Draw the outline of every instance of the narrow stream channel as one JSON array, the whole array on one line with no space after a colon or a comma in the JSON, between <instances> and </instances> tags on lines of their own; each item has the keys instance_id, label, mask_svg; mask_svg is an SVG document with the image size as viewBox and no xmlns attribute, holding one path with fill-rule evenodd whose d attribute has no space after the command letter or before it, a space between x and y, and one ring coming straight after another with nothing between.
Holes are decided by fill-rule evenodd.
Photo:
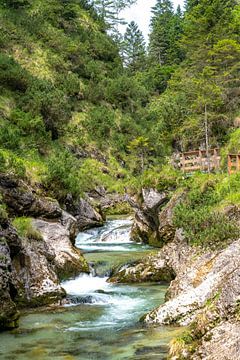
<instances>
[{"instance_id":1,"label":"narrow stream channel","mask_svg":"<svg viewBox=\"0 0 240 360\"><path fill-rule=\"evenodd\" d=\"M76 244L84 252L85 256L92 267L92 275L82 274L76 278L62 283L68 295L68 305L54 309L30 312L21 317L19 329L13 331L0 334L0 360L26 360L30 359L53 360L158 360L166 359L167 345L171 339L178 333L178 329L171 327L147 328L139 323L139 318L149 310L164 302L166 287L158 284L146 284L126 286L109 284L107 279L113 266L121 266L144 256L153 250L143 245L131 243L129 237L131 220L109 220L104 227L87 231L79 234Z\"/></svg>"}]
</instances>

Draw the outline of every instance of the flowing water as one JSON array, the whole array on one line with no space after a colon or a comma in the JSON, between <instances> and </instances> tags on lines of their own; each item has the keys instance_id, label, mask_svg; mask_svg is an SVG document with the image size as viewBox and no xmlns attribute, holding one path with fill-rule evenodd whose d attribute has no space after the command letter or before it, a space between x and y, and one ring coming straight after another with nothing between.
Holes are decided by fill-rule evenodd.
<instances>
[{"instance_id":1,"label":"flowing water","mask_svg":"<svg viewBox=\"0 0 240 360\"><path fill-rule=\"evenodd\" d=\"M147 246L131 243L129 237L131 220L110 220L103 228L93 229L79 234L76 243L78 247L84 251L86 257L92 268L92 275L81 274L76 278L62 283L68 295L68 304L63 307L52 309L39 310L26 313L21 317L19 329L13 331L0 334L0 360L27 360L31 359L44 360L156 360L166 359L167 345L170 340L178 334L178 329L170 327L148 328L139 323L140 317L149 310L164 302L165 287L158 284L146 284L126 286L109 284L107 279L113 267L121 267L153 251Z\"/></svg>"}]
</instances>

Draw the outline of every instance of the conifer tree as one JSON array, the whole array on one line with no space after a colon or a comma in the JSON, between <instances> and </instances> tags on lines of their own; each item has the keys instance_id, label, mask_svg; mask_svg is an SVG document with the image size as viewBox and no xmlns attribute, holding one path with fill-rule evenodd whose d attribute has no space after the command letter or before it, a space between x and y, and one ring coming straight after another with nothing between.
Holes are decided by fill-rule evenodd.
<instances>
[{"instance_id":1,"label":"conifer tree","mask_svg":"<svg viewBox=\"0 0 240 360\"><path fill-rule=\"evenodd\" d=\"M120 12L126 8L127 7L129 7L137 1L135 0L128 0L130 1L124 0L93 0L92 3L97 12L102 19L104 21L111 27L115 27L119 24L124 23L124 21L120 16Z\"/></svg>"},{"instance_id":2,"label":"conifer tree","mask_svg":"<svg viewBox=\"0 0 240 360\"><path fill-rule=\"evenodd\" d=\"M151 22L152 31L150 35L150 44L149 48L150 56L154 62L161 64L159 65L164 65L168 63L168 58L170 46L170 35L173 23L174 14L172 2L168 0L157 0L156 5L152 9L153 16Z\"/></svg>"},{"instance_id":3,"label":"conifer tree","mask_svg":"<svg viewBox=\"0 0 240 360\"><path fill-rule=\"evenodd\" d=\"M125 65L133 72L144 69L145 64L145 43L144 38L142 33L139 29L137 24L133 21L128 25L128 26L125 33L122 48L122 53Z\"/></svg>"}]
</instances>

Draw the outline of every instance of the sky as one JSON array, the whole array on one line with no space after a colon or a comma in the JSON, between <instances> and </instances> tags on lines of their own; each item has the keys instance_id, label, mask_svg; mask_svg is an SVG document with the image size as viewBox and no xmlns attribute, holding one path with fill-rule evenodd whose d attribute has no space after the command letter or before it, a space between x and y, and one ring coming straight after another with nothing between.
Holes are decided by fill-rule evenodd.
<instances>
[{"instance_id":1,"label":"sky","mask_svg":"<svg viewBox=\"0 0 240 360\"><path fill-rule=\"evenodd\" d=\"M137 3L130 8L127 9L122 12L122 16L128 23L133 20L137 23L140 29L143 33L146 40L147 42L149 31L149 26L151 14L151 8L155 5L156 1L157 0L138 0ZM183 6L184 0L175 0L173 1L175 8L179 5ZM121 26L120 30L123 34L125 31L125 26Z\"/></svg>"}]
</instances>

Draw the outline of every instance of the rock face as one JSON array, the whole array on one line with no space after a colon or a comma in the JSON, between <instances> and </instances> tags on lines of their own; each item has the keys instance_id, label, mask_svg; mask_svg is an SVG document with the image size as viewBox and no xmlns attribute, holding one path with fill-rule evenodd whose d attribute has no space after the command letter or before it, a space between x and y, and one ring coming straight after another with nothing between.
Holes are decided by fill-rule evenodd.
<instances>
[{"instance_id":1,"label":"rock face","mask_svg":"<svg viewBox=\"0 0 240 360\"><path fill-rule=\"evenodd\" d=\"M15 304L12 300L10 293L13 289L12 282L11 265L10 250L8 246L4 237L0 237L0 329L9 329L13 328L17 326L19 316L19 312L18 312Z\"/></svg>"},{"instance_id":2,"label":"rock face","mask_svg":"<svg viewBox=\"0 0 240 360\"><path fill-rule=\"evenodd\" d=\"M240 289L239 284L240 272L239 268L240 264L240 240L233 243L224 250L219 252L211 253L205 253L194 261L193 256L190 260L184 271L181 271L171 285L169 292L169 300L163 305L146 315L145 322L149 323L164 324L168 324L177 323L181 325L188 325L193 321L200 311L205 305L207 301L210 301L216 297L219 297L219 315L223 315L226 311L229 312L231 308L235 309L237 301L240 297ZM223 289L229 289L226 291Z\"/></svg>"},{"instance_id":3,"label":"rock face","mask_svg":"<svg viewBox=\"0 0 240 360\"><path fill-rule=\"evenodd\" d=\"M159 225L159 221L158 217L160 209L168 200L167 193L160 193L153 189L142 189L142 204L135 204L134 208L135 212L135 218L131 233L131 237L133 241L138 242L143 242L155 246L161 247L162 245L159 235L158 230Z\"/></svg>"},{"instance_id":4,"label":"rock face","mask_svg":"<svg viewBox=\"0 0 240 360\"><path fill-rule=\"evenodd\" d=\"M61 209L57 201L38 195L28 185L0 173L0 202L4 203L10 216L17 217L26 216L31 218L31 223L34 230L24 237L19 235L8 219L5 213L0 211L0 330L16 327L19 316L18 308L29 306L34 307L54 303L64 298L66 294L60 283L61 279L89 271L88 265L81 253L74 245L76 236L78 232L78 222L73 216Z\"/></svg>"},{"instance_id":5,"label":"rock face","mask_svg":"<svg viewBox=\"0 0 240 360\"><path fill-rule=\"evenodd\" d=\"M70 197L69 197L66 202L67 211L73 215L76 218L79 231L85 230L92 227L102 226L104 222L104 219L102 215L98 212L95 209L88 201L83 199L79 199L77 202L73 202L72 198Z\"/></svg>"},{"instance_id":6,"label":"rock face","mask_svg":"<svg viewBox=\"0 0 240 360\"><path fill-rule=\"evenodd\" d=\"M9 213L13 215L21 216L42 217L50 219L60 218L62 214L62 210L59 205L57 201L52 199L41 197L35 194L32 189L22 182L15 180L10 177L6 175L0 174L0 189L3 199L4 203L7 205Z\"/></svg>"},{"instance_id":7,"label":"rock face","mask_svg":"<svg viewBox=\"0 0 240 360\"><path fill-rule=\"evenodd\" d=\"M238 360L240 352L240 322L236 322L229 320L230 321L225 321L216 326L213 330L210 331L203 341L197 352L193 355L192 359L197 360L197 359L212 360ZM209 336L212 339L209 342Z\"/></svg>"},{"instance_id":8,"label":"rock face","mask_svg":"<svg viewBox=\"0 0 240 360\"><path fill-rule=\"evenodd\" d=\"M175 235L176 229L173 222L174 212L175 207L183 200L185 196L185 192L181 191L173 195L171 199L164 208L162 208L160 212L158 217L159 225L158 232L160 240L163 243L167 243L172 240L173 240Z\"/></svg>"}]
</instances>

